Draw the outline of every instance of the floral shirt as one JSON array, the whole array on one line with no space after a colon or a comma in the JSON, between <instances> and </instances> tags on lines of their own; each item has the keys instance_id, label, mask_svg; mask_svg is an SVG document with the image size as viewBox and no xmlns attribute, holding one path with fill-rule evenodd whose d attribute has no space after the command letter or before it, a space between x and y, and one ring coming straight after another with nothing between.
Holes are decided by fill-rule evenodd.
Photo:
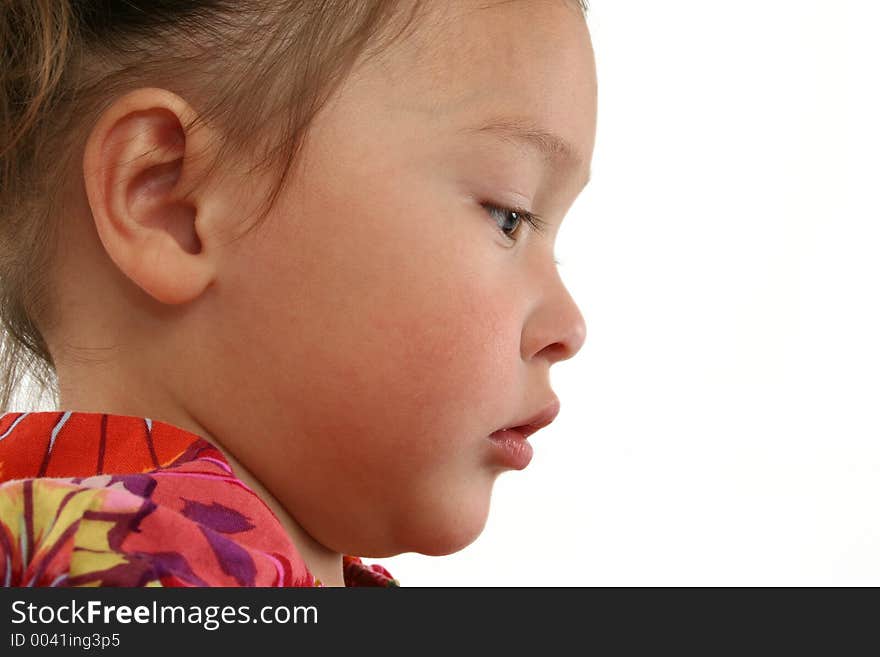
<instances>
[{"instance_id":1,"label":"floral shirt","mask_svg":"<svg viewBox=\"0 0 880 657\"><path fill-rule=\"evenodd\" d=\"M22 412L0 414L0 585L13 586L320 586L275 516L261 498L236 477L222 453L208 441L179 427L147 418L77 411ZM345 586L398 586L397 582L382 565L365 565L358 557L343 556Z\"/></svg>"}]
</instances>

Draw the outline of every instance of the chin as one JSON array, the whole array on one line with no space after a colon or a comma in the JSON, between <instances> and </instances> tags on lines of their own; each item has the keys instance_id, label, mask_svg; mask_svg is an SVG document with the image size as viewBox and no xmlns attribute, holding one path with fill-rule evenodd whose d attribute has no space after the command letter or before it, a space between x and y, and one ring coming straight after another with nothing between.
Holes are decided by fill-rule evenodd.
<instances>
[{"instance_id":1,"label":"chin","mask_svg":"<svg viewBox=\"0 0 880 657\"><path fill-rule=\"evenodd\" d=\"M459 535L455 536L445 537L441 540L433 541L411 551L419 553L428 556L446 556L457 552L467 547L478 538L482 531L482 529L476 532L471 533L466 536Z\"/></svg>"},{"instance_id":2,"label":"chin","mask_svg":"<svg viewBox=\"0 0 880 657\"><path fill-rule=\"evenodd\" d=\"M444 556L460 551L474 542L484 530L488 517L488 503L484 505L471 504L469 508L457 507L447 508L433 514L423 514L429 521L410 524L404 531L404 542L407 546L406 551L414 552L430 556Z\"/></svg>"},{"instance_id":3,"label":"chin","mask_svg":"<svg viewBox=\"0 0 880 657\"><path fill-rule=\"evenodd\" d=\"M386 558L405 553L417 553L429 556L445 556L460 551L475 541L482 532L486 524L487 516L483 515L465 520L459 518L458 522L450 524L436 523L429 527L409 526L396 535L396 541L366 546L362 549L352 551L350 547L347 553L370 558Z\"/></svg>"},{"instance_id":4,"label":"chin","mask_svg":"<svg viewBox=\"0 0 880 657\"><path fill-rule=\"evenodd\" d=\"M460 551L474 542L484 530L488 517L492 486L477 488L470 486L455 490L447 486L438 488L444 493L436 493L437 488L415 500L404 508L397 507L381 529L374 526L370 536L361 536L358 545L347 545L347 549L361 548L347 553L365 557L384 558L406 553L417 553L429 556L444 556Z\"/></svg>"}]
</instances>

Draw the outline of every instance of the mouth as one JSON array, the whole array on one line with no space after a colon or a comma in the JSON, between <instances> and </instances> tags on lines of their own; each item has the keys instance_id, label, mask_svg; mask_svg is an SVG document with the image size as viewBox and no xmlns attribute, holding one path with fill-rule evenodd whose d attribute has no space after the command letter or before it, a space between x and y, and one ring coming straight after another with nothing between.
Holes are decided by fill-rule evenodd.
<instances>
[{"instance_id":1,"label":"mouth","mask_svg":"<svg viewBox=\"0 0 880 657\"><path fill-rule=\"evenodd\" d=\"M491 435L507 433L509 437L514 437L513 434L517 435L522 439L528 438L529 436L553 422L560 410L560 401L556 398L530 417L509 427L501 429Z\"/></svg>"},{"instance_id":2,"label":"mouth","mask_svg":"<svg viewBox=\"0 0 880 657\"><path fill-rule=\"evenodd\" d=\"M559 400L554 398L552 402L531 417L515 425L496 431L489 436L493 448L492 452L495 461L505 467L518 470L524 469L532 459L533 450L527 438L540 429L550 424L558 414L560 406Z\"/></svg>"}]
</instances>

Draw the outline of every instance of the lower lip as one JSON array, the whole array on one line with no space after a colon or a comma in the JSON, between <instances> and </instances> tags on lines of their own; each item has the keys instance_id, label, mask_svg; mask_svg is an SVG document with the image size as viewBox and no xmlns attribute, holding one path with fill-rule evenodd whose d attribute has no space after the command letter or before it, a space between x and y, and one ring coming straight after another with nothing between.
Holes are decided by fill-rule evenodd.
<instances>
[{"instance_id":1,"label":"lower lip","mask_svg":"<svg viewBox=\"0 0 880 657\"><path fill-rule=\"evenodd\" d=\"M515 430L502 430L493 433L489 436L493 449L493 456L495 460L505 467L517 470L523 470L530 462L533 455L533 448L522 433Z\"/></svg>"}]
</instances>

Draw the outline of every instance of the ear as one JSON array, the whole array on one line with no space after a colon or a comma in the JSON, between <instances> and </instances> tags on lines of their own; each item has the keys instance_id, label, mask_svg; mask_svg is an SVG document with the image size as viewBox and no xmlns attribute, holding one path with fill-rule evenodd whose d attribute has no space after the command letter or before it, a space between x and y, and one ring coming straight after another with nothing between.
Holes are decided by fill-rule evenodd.
<instances>
[{"instance_id":1,"label":"ear","mask_svg":"<svg viewBox=\"0 0 880 657\"><path fill-rule=\"evenodd\" d=\"M208 127L188 128L188 122L196 116L191 107L176 94L160 88L139 88L117 99L101 116L87 138L83 159L85 190L99 237L110 258L125 275L156 300L168 304L180 304L196 298L210 285L215 275L214 250L205 242L212 225L221 218L212 214L212 209L221 207L206 180L200 179L211 158L216 137Z\"/></svg>"}]
</instances>

